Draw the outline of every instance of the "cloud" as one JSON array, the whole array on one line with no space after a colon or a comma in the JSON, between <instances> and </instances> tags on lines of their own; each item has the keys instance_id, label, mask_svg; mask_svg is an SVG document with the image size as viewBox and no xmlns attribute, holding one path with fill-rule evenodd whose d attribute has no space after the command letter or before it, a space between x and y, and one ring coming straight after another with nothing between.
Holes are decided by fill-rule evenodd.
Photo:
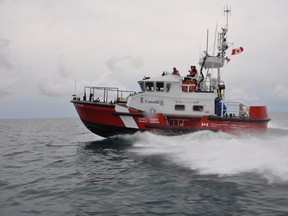
<instances>
[{"instance_id":1,"label":"cloud","mask_svg":"<svg viewBox=\"0 0 288 216\"><path fill-rule=\"evenodd\" d=\"M56 63L56 71L49 73L45 73L41 74L38 78L38 88L40 93L46 96L54 97L58 97L66 95L70 95L73 91L73 89L75 81L69 78L72 76L70 71L65 64L64 59L64 55L62 54L57 56Z\"/></svg>"},{"instance_id":2,"label":"cloud","mask_svg":"<svg viewBox=\"0 0 288 216\"><path fill-rule=\"evenodd\" d=\"M13 94L19 81L21 80L18 73L14 70L14 67L9 47L10 45L10 40L4 38L0 38L0 97L2 97Z\"/></svg>"},{"instance_id":3,"label":"cloud","mask_svg":"<svg viewBox=\"0 0 288 216\"><path fill-rule=\"evenodd\" d=\"M127 55L129 56L117 57L119 58L113 57L109 59L105 62L106 66L112 71L114 72L127 70L134 69L138 69L142 67L143 65L143 61L142 57L134 57L131 55Z\"/></svg>"},{"instance_id":4,"label":"cloud","mask_svg":"<svg viewBox=\"0 0 288 216\"><path fill-rule=\"evenodd\" d=\"M126 56L118 57L112 57L105 61L105 63L106 67L110 70L106 73L107 78L109 78L111 83L111 81L113 81L117 80L116 83L126 86L125 88L121 87L121 89L125 89L128 88L129 90L134 89L136 84L135 84L137 79L139 79L139 74L143 74L144 62L142 57L130 55L124 55Z\"/></svg>"},{"instance_id":5,"label":"cloud","mask_svg":"<svg viewBox=\"0 0 288 216\"><path fill-rule=\"evenodd\" d=\"M113 78L113 74L109 72L104 73L96 79L87 80L81 79L82 80L67 79L64 77L60 75L59 69L58 68L58 73L47 74L41 74L38 78L38 82L39 82L38 86L39 92L43 95L51 97L60 97L64 96L71 95L74 93L75 82L76 82L77 90L77 95L82 94L82 93L84 86L98 86L117 87L124 90L126 89L123 85Z\"/></svg>"},{"instance_id":6,"label":"cloud","mask_svg":"<svg viewBox=\"0 0 288 216\"><path fill-rule=\"evenodd\" d=\"M12 67L10 58L9 53L9 47L10 41L8 39L0 38L0 68L3 69L3 68L6 69L11 69Z\"/></svg>"},{"instance_id":7,"label":"cloud","mask_svg":"<svg viewBox=\"0 0 288 216\"><path fill-rule=\"evenodd\" d=\"M251 101L259 100L259 98L255 95L250 93L251 91L246 87L248 86L240 86L242 87L233 86L229 91L227 98L228 100L240 102Z\"/></svg>"},{"instance_id":8,"label":"cloud","mask_svg":"<svg viewBox=\"0 0 288 216\"><path fill-rule=\"evenodd\" d=\"M223 1L217 0L207 6L208 0L196 2L185 0L180 4L175 0L168 1L163 8L162 1L156 2L151 0L138 2L129 0L119 1L88 1L84 3L80 1L30 1L0 0L1 5L0 10L1 15L0 24L1 31L0 40L0 97L17 93L26 98L33 97L38 93L51 97L59 97L72 94L75 80L77 80L77 90L82 91L83 85L107 86L131 89L139 88L136 81L143 76L156 76L161 74L163 70L168 71L177 66L180 72L186 71L190 64L195 64L198 60L198 55L206 44L206 28L210 29L209 44L213 45L215 24L216 20L221 28L226 20L223 16ZM278 85L279 80L288 78L285 70L288 30L284 28L288 15L287 10L288 4L286 0L267 1L256 0L254 1L231 1L232 15L229 24L228 41L241 45L245 48L245 52L237 57L224 68L227 99L254 102L266 104L273 99L287 104L287 89L287 84ZM276 93L278 97L267 97L267 95ZM200 9L191 13L191 9L196 7ZM254 10L259 6L257 14ZM277 103L273 101L271 106Z\"/></svg>"},{"instance_id":9,"label":"cloud","mask_svg":"<svg viewBox=\"0 0 288 216\"><path fill-rule=\"evenodd\" d=\"M93 78L92 76L85 80L85 74L79 79L73 79L75 76L72 71L65 62L65 56L62 54L57 57L55 64L56 69L52 72L42 73L38 78L38 89L40 94L51 97L60 97L74 94L75 83L76 81L77 91L77 95L79 95L85 86L98 86L117 87L120 89L127 89L115 78L115 74L109 71L104 72L101 74L97 74L97 76ZM129 67L138 67L139 62L137 58L131 58L128 56L122 58L116 59L112 59L110 63L111 70L116 71L121 70L129 64ZM122 64L124 60L125 64Z\"/></svg>"},{"instance_id":10,"label":"cloud","mask_svg":"<svg viewBox=\"0 0 288 216\"><path fill-rule=\"evenodd\" d=\"M13 93L15 89L16 84L18 81L18 79L16 78L8 77L4 78L0 76L0 97L8 96L9 95L13 94Z\"/></svg>"},{"instance_id":11,"label":"cloud","mask_svg":"<svg viewBox=\"0 0 288 216\"><path fill-rule=\"evenodd\" d=\"M276 97L277 96L281 98L283 98L287 100L288 100L288 86L284 86L280 84L279 84L275 87L274 92Z\"/></svg>"},{"instance_id":12,"label":"cloud","mask_svg":"<svg viewBox=\"0 0 288 216\"><path fill-rule=\"evenodd\" d=\"M72 94L73 90L74 82L70 80L66 81L64 80L60 80L48 74L42 74L39 78L39 85L38 85L40 93L46 96L53 97L58 97L67 95Z\"/></svg>"},{"instance_id":13,"label":"cloud","mask_svg":"<svg viewBox=\"0 0 288 216\"><path fill-rule=\"evenodd\" d=\"M70 72L66 65L65 66L64 59L64 55L62 54L58 56L57 59L57 66L59 74L62 78L69 78L70 76Z\"/></svg>"}]
</instances>

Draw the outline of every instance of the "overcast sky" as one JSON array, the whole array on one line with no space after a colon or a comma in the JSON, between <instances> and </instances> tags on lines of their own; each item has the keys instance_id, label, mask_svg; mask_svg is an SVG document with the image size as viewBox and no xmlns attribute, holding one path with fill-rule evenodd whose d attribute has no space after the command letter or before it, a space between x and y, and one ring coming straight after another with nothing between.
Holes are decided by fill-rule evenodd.
<instances>
[{"instance_id":1,"label":"overcast sky","mask_svg":"<svg viewBox=\"0 0 288 216\"><path fill-rule=\"evenodd\" d=\"M279 112L288 111L288 73L287 69L288 57L287 53L288 47L288 0L282 0L180 0L0 0L0 118L72 117L77 115L73 106L69 101L74 90L74 83L77 79L77 92L80 96L83 85L112 86L132 90L139 90L137 82L145 76L159 76L164 71L171 71L174 66L178 68L182 76L186 74L190 66L198 63L200 51L206 48L206 32L209 28L209 49L213 50L215 26L222 27L225 23L223 9L226 4L232 6L232 13L229 17L229 25L228 40L234 43L234 48L243 46L244 52L231 58L229 64L225 66L222 77L226 84L227 99L241 101L247 104L267 105L270 112Z\"/></svg>"}]
</instances>

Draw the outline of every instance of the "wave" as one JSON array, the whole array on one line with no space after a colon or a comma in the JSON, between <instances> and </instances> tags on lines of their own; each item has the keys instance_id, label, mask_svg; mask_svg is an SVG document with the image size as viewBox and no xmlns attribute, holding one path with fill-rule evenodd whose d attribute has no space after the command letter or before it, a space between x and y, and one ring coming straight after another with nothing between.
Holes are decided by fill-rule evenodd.
<instances>
[{"instance_id":1,"label":"wave","mask_svg":"<svg viewBox=\"0 0 288 216\"><path fill-rule=\"evenodd\" d=\"M180 166L195 170L204 175L209 174L215 174L221 176L226 176L237 175L247 173L252 173L264 178L269 182L276 183L288 182L288 136L270 136L268 133L266 137L242 136L236 136L224 133L217 133L209 131L202 131L185 135L170 137L156 135L146 132L133 135L134 144L132 150L130 150L142 155L161 155Z\"/></svg>"},{"instance_id":2,"label":"wave","mask_svg":"<svg viewBox=\"0 0 288 216\"><path fill-rule=\"evenodd\" d=\"M268 128L276 129L287 130L288 130L288 127L283 126L278 124L274 122L269 122L268 124Z\"/></svg>"},{"instance_id":3,"label":"wave","mask_svg":"<svg viewBox=\"0 0 288 216\"><path fill-rule=\"evenodd\" d=\"M268 129L269 128L275 129L288 130L288 113L275 113L270 115L271 117L271 121L269 121L268 125Z\"/></svg>"}]
</instances>

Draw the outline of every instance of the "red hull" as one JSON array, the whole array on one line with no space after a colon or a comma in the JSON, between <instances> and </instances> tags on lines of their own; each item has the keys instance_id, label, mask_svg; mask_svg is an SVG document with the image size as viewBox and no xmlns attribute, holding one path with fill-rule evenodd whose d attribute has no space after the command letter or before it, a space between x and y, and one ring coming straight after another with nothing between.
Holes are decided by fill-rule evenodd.
<instances>
[{"instance_id":1,"label":"red hull","mask_svg":"<svg viewBox=\"0 0 288 216\"><path fill-rule=\"evenodd\" d=\"M260 106L251 107L250 112L250 118L242 118L230 116L223 117L215 116L191 117L193 116L165 116L160 113L151 114L147 113L139 112L133 109L129 109L124 105L118 104L96 103L84 101L80 101L72 100L81 120L89 130L98 135L105 137L121 134L131 134L140 131L151 131L162 134L171 135L176 135L188 133L201 130L221 131L231 133L240 133L244 132L263 133L267 132L267 125L269 120L267 113L266 107Z\"/></svg>"}]
</instances>

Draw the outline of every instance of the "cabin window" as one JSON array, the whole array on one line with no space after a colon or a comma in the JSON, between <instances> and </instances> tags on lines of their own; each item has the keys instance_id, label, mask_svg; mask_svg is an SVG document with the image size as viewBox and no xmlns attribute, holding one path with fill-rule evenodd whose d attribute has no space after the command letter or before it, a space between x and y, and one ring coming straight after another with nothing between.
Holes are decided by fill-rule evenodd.
<instances>
[{"instance_id":1,"label":"cabin window","mask_svg":"<svg viewBox=\"0 0 288 216\"><path fill-rule=\"evenodd\" d=\"M180 111L184 111L185 110L185 106L183 105L175 105L175 110Z\"/></svg>"},{"instance_id":2,"label":"cabin window","mask_svg":"<svg viewBox=\"0 0 288 216\"><path fill-rule=\"evenodd\" d=\"M142 92L146 92L145 91L144 83L142 82L139 84Z\"/></svg>"},{"instance_id":3,"label":"cabin window","mask_svg":"<svg viewBox=\"0 0 288 216\"><path fill-rule=\"evenodd\" d=\"M154 83L152 82L147 82L145 83L146 89L146 91L154 91Z\"/></svg>"},{"instance_id":4,"label":"cabin window","mask_svg":"<svg viewBox=\"0 0 288 216\"><path fill-rule=\"evenodd\" d=\"M193 111L197 111L202 112L204 109L204 107L200 105L194 105L193 107Z\"/></svg>"},{"instance_id":5,"label":"cabin window","mask_svg":"<svg viewBox=\"0 0 288 216\"><path fill-rule=\"evenodd\" d=\"M164 91L164 83L162 82L156 82L156 91Z\"/></svg>"},{"instance_id":6,"label":"cabin window","mask_svg":"<svg viewBox=\"0 0 288 216\"><path fill-rule=\"evenodd\" d=\"M166 91L169 92L171 85L171 83L167 83L166 86Z\"/></svg>"}]
</instances>

